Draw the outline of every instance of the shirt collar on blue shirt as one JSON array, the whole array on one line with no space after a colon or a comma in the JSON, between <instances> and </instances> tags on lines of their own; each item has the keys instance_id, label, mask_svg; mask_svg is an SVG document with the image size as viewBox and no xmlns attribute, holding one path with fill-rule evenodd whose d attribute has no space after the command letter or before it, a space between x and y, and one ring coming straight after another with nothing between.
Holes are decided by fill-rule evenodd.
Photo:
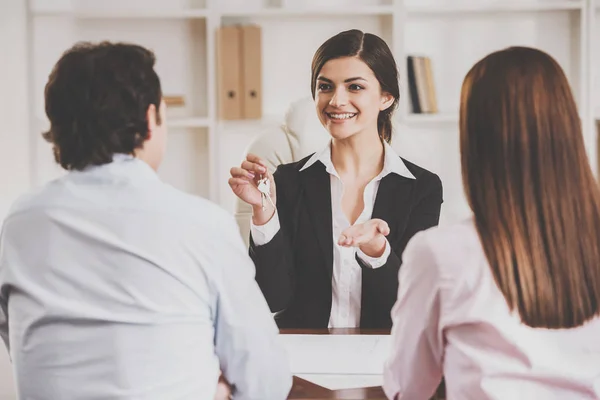
<instances>
[{"instance_id":1,"label":"shirt collar on blue shirt","mask_svg":"<svg viewBox=\"0 0 600 400\"><path fill-rule=\"evenodd\" d=\"M100 165L95 165L89 166L80 171L72 171L72 173L78 174L102 175L107 174L114 177L118 177L135 180L144 179L159 179L159 177L152 167L144 161L130 154L118 153L113 155L112 162Z\"/></svg>"},{"instance_id":2,"label":"shirt collar on blue shirt","mask_svg":"<svg viewBox=\"0 0 600 400\"><path fill-rule=\"evenodd\" d=\"M412 174L403 161L396 153L388 143L384 141L384 164L383 169L378 176L380 178L392 173L411 179L415 179L414 175ZM329 141L326 147L319 152L316 152L305 164L299 171L303 171L319 161L326 167L326 171L330 174L337 175L331 159L331 141Z\"/></svg>"}]
</instances>

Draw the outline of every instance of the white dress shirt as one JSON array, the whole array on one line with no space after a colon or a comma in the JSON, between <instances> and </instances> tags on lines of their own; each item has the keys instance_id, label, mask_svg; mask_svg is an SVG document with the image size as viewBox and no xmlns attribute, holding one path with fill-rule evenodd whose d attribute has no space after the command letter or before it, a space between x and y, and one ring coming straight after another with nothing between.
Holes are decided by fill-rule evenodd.
<instances>
[{"instance_id":1,"label":"white dress shirt","mask_svg":"<svg viewBox=\"0 0 600 400\"><path fill-rule=\"evenodd\" d=\"M351 247L341 247L337 242L342 232L350 226L350 222L342 210L341 203L344 191L344 186L331 160L331 140L326 147L320 152L315 153L300 170L301 172L317 162L322 162L330 175L331 189L333 240L332 305L328 327L333 328L351 328L360 327L362 279L361 268L355 258L356 254L371 268L379 268L386 263L391 250L388 242L386 241L384 253L378 258L369 257L359 249ZM386 142L384 142L384 163L382 171L365 186L363 197L364 207L355 224L361 224L371 219L377 193L381 179L391 173L415 179L402 160ZM261 226L251 225L252 236L256 246L267 244L281 228L277 211L269 222Z\"/></svg>"},{"instance_id":2,"label":"white dress shirt","mask_svg":"<svg viewBox=\"0 0 600 400\"><path fill-rule=\"evenodd\" d=\"M392 353L385 367L384 389L389 399L428 399L433 393L443 374L445 376L447 400L475 399L480 400L567 400L600 399L600 318L596 317L578 328L556 330L532 328L522 323L517 312L511 312L502 293L496 284L479 239L473 219L452 226L431 228L414 236L407 246L399 274L399 293L397 302L392 310Z\"/></svg>"},{"instance_id":3,"label":"white dress shirt","mask_svg":"<svg viewBox=\"0 0 600 400\"><path fill-rule=\"evenodd\" d=\"M208 201L185 194L161 182L156 174L145 162L129 156L117 155L112 163L69 173L16 203L4 222L0 246L0 332L11 355L19 398L35 400L48 399L119 399L192 400L213 399L220 370L236 389L234 399L285 399L291 386L288 361L278 340L278 331L254 277L255 271L233 218L217 206Z\"/></svg>"}]
</instances>

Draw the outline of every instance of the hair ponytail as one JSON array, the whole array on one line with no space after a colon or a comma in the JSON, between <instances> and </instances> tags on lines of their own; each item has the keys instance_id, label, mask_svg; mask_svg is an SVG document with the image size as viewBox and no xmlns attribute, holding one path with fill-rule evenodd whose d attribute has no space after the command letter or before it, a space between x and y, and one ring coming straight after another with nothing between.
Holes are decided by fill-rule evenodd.
<instances>
[{"instance_id":1,"label":"hair ponytail","mask_svg":"<svg viewBox=\"0 0 600 400\"><path fill-rule=\"evenodd\" d=\"M378 132L381 139L386 142L391 144L392 134L392 118L393 110L391 106L379 113L377 122Z\"/></svg>"}]
</instances>

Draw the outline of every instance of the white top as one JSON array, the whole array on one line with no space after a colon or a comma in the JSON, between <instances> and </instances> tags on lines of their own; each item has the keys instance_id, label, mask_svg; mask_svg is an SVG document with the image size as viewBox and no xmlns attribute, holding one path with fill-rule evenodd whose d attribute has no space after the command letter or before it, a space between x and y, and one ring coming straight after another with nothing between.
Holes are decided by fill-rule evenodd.
<instances>
[{"instance_id":1,"label":"white top","mask_svg":"<svg viewBox=\"0 0 600 400\"><path fill-rule=\"evenodd\" d=\"M479 240L473 221L468 220L452 226L432 228L415 235L406 248L399 274L399 293L397 302L392 310L392 354L386 365L384 376L384 389L389 399L429 399L444 373L448 400L478 399L511 400L527 399L564 400L600 399L600 318L596 317L584 325L573 329L553 330L528 327L522 323L517 313L510 311L503 295L497 286Z\"/></svg>"},{"instance_id":2,"label":"white top","mask_svg":"<svg viewBox=\"0 0 600 400\"><path fill-rule=\"evenodd\" d=\"M214 398L220 368L236 389L235 399L285 399L291 385L289 366L267 305L254 279L254 268L233 218L217 206L205 200L185 194L161 182L155 172L144 161L119 154L113 163L68 174L16 203L4 223L0 245L0 332L10 350L19 396L23 399L118 399L193 400Z\"/></svg>"},{"instance_id":3,"label":"white top","mask_svg":"<svg viewBox=\"0 0 600 400\"><path fill-rule=\"evenodd\" d=\"M362 279L361 269L355 258L356 253L370 268L377 268L382 266L386 263L391 250L388 242L382 256L378 258L369 257L357 248L340 246L337 242L342 232L350 226L350 222L342 210L341 203L344 190L343 184L331 160L331 141L321 152L315 153L299 171L304 170L317 162L322 162L330 175L331 189L333 240L332 304L329 323L329 328L351 328L360 327ZM381 179L391 173L415 179L402 160L386 142L384 142L384 163L382 171L365 186L363 197L364 207L355 224L361 224L371 219L377 193ZM251 230L254 243L258 246L268 243L280 229L277 211L268 223L261 226L251 225Z\"/></svg>"}]
</instances>

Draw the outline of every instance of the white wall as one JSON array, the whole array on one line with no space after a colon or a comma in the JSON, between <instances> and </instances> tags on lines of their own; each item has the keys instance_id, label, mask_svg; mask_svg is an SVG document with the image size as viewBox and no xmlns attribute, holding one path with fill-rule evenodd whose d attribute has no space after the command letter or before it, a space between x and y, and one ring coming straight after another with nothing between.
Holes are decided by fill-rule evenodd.
<instances>
[{"instance_id":1,"label":"white wall","mask_svg":"<svg viewBox=\"0 0 600 400\"><path fill-rule=\"evenodd\" d=\"M0 222L4 217L11 204L17 196L29 189L30 181L28 90L27 39L27 25L26 0L0 0L0 52L2 60L0 64L0 194ZM0 350L0 400L15 399L12 369L3 343Z\"/></svg>"},{"instance_id":2,"label":"white wall","mask_svg":"<svg viewBox=\"0 0 600 400\"><path fill-rule=\"evenodd\" d=\"M27 50L27 18L25 0L0 0L0 52L2 60L0 64L0 164L0 218L4 216L14 198L29 188L30 180L29 135L28 93L27 84L28 79Z\"/></svg>"}]
</instances>

